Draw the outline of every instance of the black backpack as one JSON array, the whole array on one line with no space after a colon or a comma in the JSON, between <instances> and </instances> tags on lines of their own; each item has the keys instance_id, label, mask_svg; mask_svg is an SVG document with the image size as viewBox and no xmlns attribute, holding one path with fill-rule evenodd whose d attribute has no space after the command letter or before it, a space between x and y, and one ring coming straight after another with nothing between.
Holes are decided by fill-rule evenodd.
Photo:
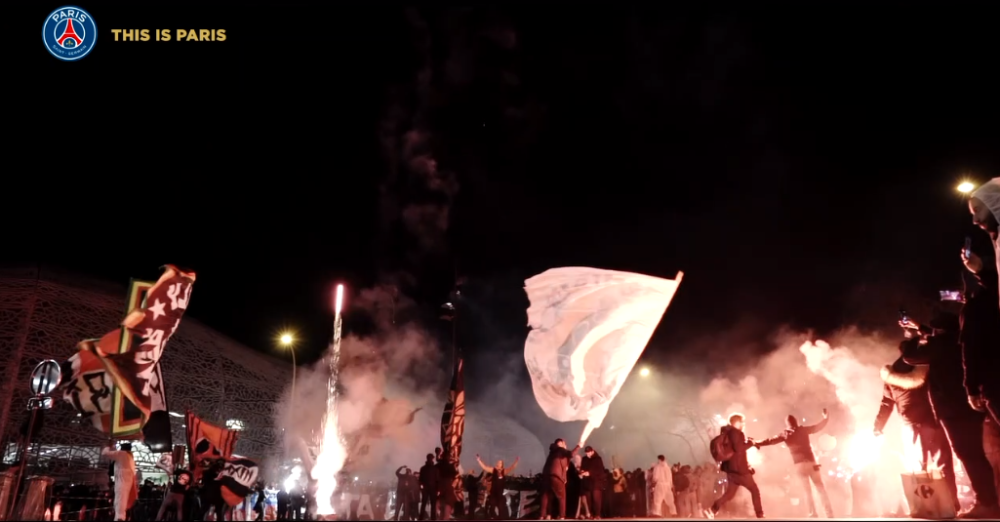
<instances>
[{"instance_id":1,"label":"black backpack","mask_svg":"<svg viewBox=\"0 0 1000 522\"><path fill-rule=\"evenodd\" d=\"M677 492L685 492L690 486L690 481L686 473L679 473L676 475L674 487Z\"/></svg>"},{"instance_id":2,"label":"black backpack","mask_svg":"<svg viewBox=\"0 0 1000 522\"><path fill-rule=\"evenodd\" d=\"M728 436L728 433L724 431L719 435L712 439L710 447L712 456L716 462L720 463L728 461L735 455L735 451Z\"/></svg>"}]
</instances>

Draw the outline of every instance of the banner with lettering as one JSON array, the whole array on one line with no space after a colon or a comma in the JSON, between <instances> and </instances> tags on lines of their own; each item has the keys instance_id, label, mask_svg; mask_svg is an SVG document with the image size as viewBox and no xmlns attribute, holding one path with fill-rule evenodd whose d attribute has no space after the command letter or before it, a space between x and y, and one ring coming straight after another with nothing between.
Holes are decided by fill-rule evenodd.
<instances>
[{"instance_id":1,"label":"banner with lettering","mask_svg":"<svg viewBox=\"0 0 1000 522\"><path fill-rule=\"evenodd\" d=\"M119 348L114 355L104 356L100 358L115 385L127 399L139 408L144 419L148 419L152 411L166 411L166 397L159 362L166 344L176 331L187 308L196 275L192 272L185 272L172 265L166 265L160 278L146 293L143 306L130 312L123 322L118 341ZM90 344L90 349L99 355L110 351ZM128 348L123 347L128 341Z\"/></svg>"},{"instance_id":2,"label":"banner with lettering","mask_svg":"<svg viewBox=\"0 0 1000 522\"><path fill-rule=\"evenodd\" d=\"M62 393L63 399L73 407L82 418L92 423L94 427L104 433L110 433L112 384L103 365L93 352L85 350L75 354L61 364L62 376L59 389Z\"/></svg>"},{"instance_id":3,"label":"banner with lettering","mask_svg":"<svg viewBox=\"0 0 1000 522\"><path fill-rule=\"evenodd\" d=\"M97 339L87 339L78 344L78 352L61 364L63 377L59 388L64 399L84 418L90 421L96 428L117 438L133 438L138 435L153 412L161 412L166 416L167 404L159 360L166 342L175 331L186 308L195 275L167 264L159 281L153 283L132 280L127 305L128 312L120 327ZM169 423L161 427L169 440Z\"/></svg>"},{"instance_id":4,"label":"banner with lettering","mask_svg":"<svg viewBox=\"0 0 1000 522\"><path fill-rule=\"evenodd\" d=\"M258 479L259 467L255 461L242 457L235 456L226 460L216 479L221 485L222 498L231 506L236 506L249 496Z\"/></svg>"}]
</instances>

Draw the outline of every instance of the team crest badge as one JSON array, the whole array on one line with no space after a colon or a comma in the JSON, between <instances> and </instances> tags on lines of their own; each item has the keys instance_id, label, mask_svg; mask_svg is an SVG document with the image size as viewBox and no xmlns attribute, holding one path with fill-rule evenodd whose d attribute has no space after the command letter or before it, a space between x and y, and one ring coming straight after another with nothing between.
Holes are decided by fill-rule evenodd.
<instances>
[{"instance_id":1,"label":"team crest badge","mask_svg":"<svg viewBox=\"0 0 1000 522\"><path fill-rule=\"evenodd\" d=\"M77 7L67 6L54 11L46 18L43 28L43 41L49 53L61 60L68 61L74 61L83 58L92 51L97 39L97 29L93 19L89 13Z\"/></svg>"}]
</instances>

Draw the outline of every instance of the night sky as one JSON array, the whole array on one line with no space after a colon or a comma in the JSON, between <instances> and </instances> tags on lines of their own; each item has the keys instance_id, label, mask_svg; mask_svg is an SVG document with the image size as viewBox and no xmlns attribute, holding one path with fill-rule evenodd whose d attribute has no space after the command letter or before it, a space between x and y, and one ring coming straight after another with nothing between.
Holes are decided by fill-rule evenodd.
<instances>
[{"instance_id":1,"label":"night sky","mask_svg":"<svg viewBox=\"0 0 1000 522\"><path fill-rule=\"evenodd\" d=\"M93 53L76 63L50 57L38 35L46 15L61 3L34 2L6 11L6 155L2 263L56 266L122 283L130 277L154 278L167 261L195 268L199 277L189 315L249 346L276 353L274 338L285 327L299 332L301 361L316 360L329 340L332 285L342 280L351 292L392 280L433 319L458 274L468 279L463 291L474 304L463 347L471 360L517 359L526 330L523 280L550 267L582 265L672 277L681 269L686 278L645 356L652 362L671 362L727 335L733 361L767 349L768 337L783 324L822 335L842 327L893 328L897 310L960 284L959 251L966 234L985 244L954 188L967 174L980 182L1000 174L1000 78L996 74L995 19L983 4L755 4L752 9L597 5L460 9L306 4L83 3L101 30ZM226 28L227 42L114 42L111 28Z\"/></svg>"}]
</instances>

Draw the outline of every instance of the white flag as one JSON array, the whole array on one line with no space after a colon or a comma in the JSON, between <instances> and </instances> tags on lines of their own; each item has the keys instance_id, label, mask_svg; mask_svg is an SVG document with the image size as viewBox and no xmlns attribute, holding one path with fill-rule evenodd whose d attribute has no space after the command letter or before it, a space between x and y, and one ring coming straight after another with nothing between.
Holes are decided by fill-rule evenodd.
<instances>
[{"instance_id":1,"label":"white flag","mask_svg":"<svg viewBox=\"0 0 1000 522\"><path fill-rule=\"evenodd\" d=\"M611 403L639 358L672 299L682 278L682 272L673 281L632 273L581 267L562 267L548 270L525 281L525 287L530 303L527 313L531 330L525 343L525 358L537 402L549 417L558 421L589 421L583 439L602 422Z\"/></svg>"}]
</instances>

